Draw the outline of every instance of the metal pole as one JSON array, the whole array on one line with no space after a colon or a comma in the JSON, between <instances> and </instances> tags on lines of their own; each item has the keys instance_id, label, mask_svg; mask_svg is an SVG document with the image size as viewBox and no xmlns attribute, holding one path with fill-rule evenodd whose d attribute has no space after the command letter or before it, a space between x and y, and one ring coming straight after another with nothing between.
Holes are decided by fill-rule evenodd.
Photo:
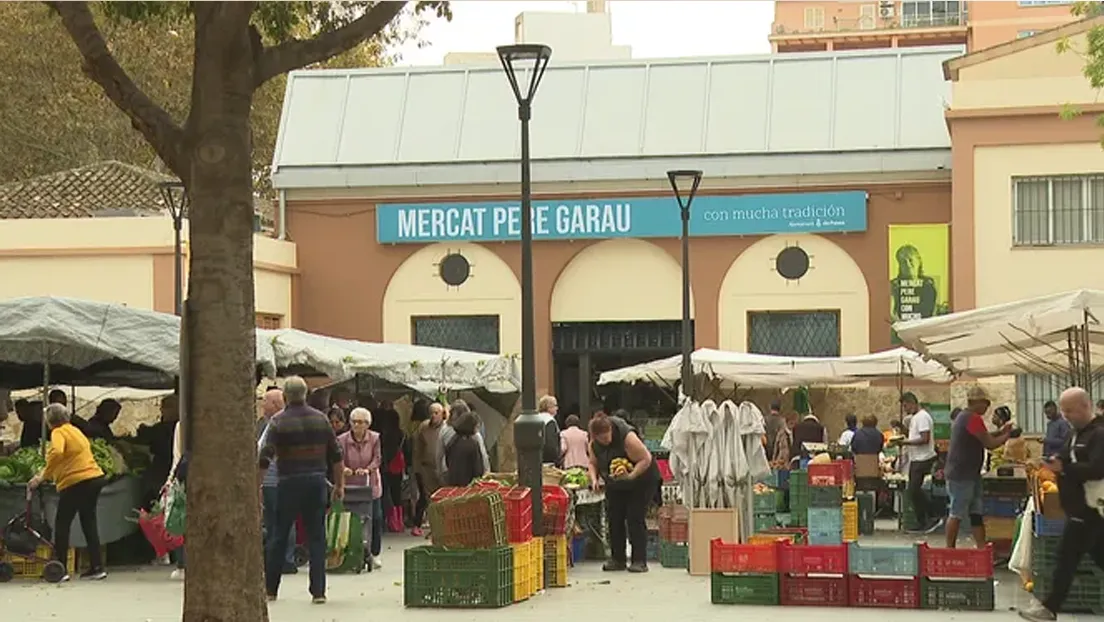
<instances>
[{"instance_id":1,"label":"metal pole","mask_svg":"<svg viewBox=\"0 0 1104 622\"><path fill-rule=\"evenodd\" d=\"M183 305L182 244L182 230L183 208L182 206L172 213L175 239L174 252L174 308L176 316L182 316Z\"/></svg>"},{"instance_id":2,"label":"metal pole","mask_svg":"<svg viewBox=\"0 0 1104 622\"><path fill-rule=\"evenodd\" d=\"M692 354L693 342L691 323L690 279L689 258L689 232L690 208L689 204L684 207L680 206L682 221L682 238L681 242L682 258L682 350L681 375L682 393L688 400L693 394L693 372L691 358Z\"/></svg>"}]
</instances>

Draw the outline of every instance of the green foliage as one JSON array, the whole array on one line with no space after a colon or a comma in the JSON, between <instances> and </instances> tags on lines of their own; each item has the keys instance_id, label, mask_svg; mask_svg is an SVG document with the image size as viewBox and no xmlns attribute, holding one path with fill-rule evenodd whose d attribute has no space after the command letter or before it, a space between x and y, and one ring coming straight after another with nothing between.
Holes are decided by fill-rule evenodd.
<instances>
[{"instance_id":1,"label":"green foliage","mask_svg":"<svg viewBox=\"0 0 1104 622\"><path fill-rule=\"evenodd\" d=\"M1085 33L1085 42L1083 49L1066 36L1057 42L1056 47L1059 54L1070 53L1079 55L1084 61L1082 72L1093 89L1098 90L1104 87L1104 26L1095 25ZM1093 1L1081 1L1073 3L1071 14L1082 19L1092 19L1104 15L1104 3ZM1067 103L1062 106L1059 115L1064 120L1070 120L1081 116L1082 112L1076 105ZM1104 116L1098 116L1095 123L1104 128ZM1100 139L1104 146L1104 136Z\"/></svg>"}]
</instances>

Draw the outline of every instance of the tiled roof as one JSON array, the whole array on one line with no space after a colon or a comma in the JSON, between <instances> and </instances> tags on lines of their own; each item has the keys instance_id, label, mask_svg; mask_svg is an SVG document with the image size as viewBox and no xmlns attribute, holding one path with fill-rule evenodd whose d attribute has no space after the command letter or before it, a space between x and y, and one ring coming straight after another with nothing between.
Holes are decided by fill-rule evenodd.
<instances>
[{"instance_id":1,"label":"tiled roof","mask_svg":"<svg viewBox=\"0 0 1104 622\"><path fill-rule=\"evenodd\" d=\"M148 214L163 212L164 206L157 184L174 178L157 172L116 161L106 161L78 168L57 172L23 181L10 183L0 186L0 218L61 218L90 217L104 211L125 210Z\"/></svg>"}]
</instances>

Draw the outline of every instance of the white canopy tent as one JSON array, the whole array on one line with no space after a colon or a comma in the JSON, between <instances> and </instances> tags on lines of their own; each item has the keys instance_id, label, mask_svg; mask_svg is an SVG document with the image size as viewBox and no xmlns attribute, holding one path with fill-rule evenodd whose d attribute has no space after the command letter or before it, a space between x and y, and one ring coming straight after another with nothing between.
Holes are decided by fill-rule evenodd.
<instances>
[{"instance_id":1,"label":"white canopy tent","mask_svg":"<svg viewBox=\"0 0 1104 622\"><path fill-rule=\"evenodd\" d=\"M1088 380L1096 373L1092 365L1093 360L1104 362L1104 328L1098 318L1104 316L1104 291L1086 289L1067 292L929 318L896 323L893 327L904 344L933 361L937 361L955 373L981 377L1024 373L1069 376L1078 383Z\"/></svg>"},{"instance_id":2,"label":"white canopy tent","mask_svg":"<svg viewBox=\"0 0 1104 622\"><path fill-rule=\"evenodd\" d=\"M860 382L873 378L902 376L939 382L950 382L951 376L940 363L925 360L916 352L903 348L856 356L831 358L774 356L725 351L703 348L692 353L691 362L695 375L702 375L720 380L723 386L738 386L762 388L783 388L806 385L845 384ZM667 358L609 371L600 375L598 384L650 382L672 384L681 378L681 354Z\"/></svg>"}]
</instances>

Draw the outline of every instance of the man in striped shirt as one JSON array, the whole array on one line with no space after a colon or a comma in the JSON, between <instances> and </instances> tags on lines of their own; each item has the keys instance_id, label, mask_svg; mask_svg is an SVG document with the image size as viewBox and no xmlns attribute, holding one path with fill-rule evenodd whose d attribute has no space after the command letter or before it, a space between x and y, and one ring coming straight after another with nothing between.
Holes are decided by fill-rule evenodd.
<instances>
[{"instance_id":1,"label":"man in striped shirt","mask_svg":"<svg viewBox=\"0 0 1104 622\"><path fill-rule=\"evenodd\" d=\"M341 452L334 433L325 414L306 405L307 385L303 379L295 376L286 379L284 386L285 409L271 419L259 461L262 477L275 457L277 473L277 514L275 535L266 551L266 590L269 600L275 600L278 592L290 530L297 516L302 516L308 542L310 591L314 603L325 603L326 565L325 518L328 498L342 499L344 489L344 468ZM334 487L330 489L326 473L332 473Z\"/></svg>"}]
</instances>

